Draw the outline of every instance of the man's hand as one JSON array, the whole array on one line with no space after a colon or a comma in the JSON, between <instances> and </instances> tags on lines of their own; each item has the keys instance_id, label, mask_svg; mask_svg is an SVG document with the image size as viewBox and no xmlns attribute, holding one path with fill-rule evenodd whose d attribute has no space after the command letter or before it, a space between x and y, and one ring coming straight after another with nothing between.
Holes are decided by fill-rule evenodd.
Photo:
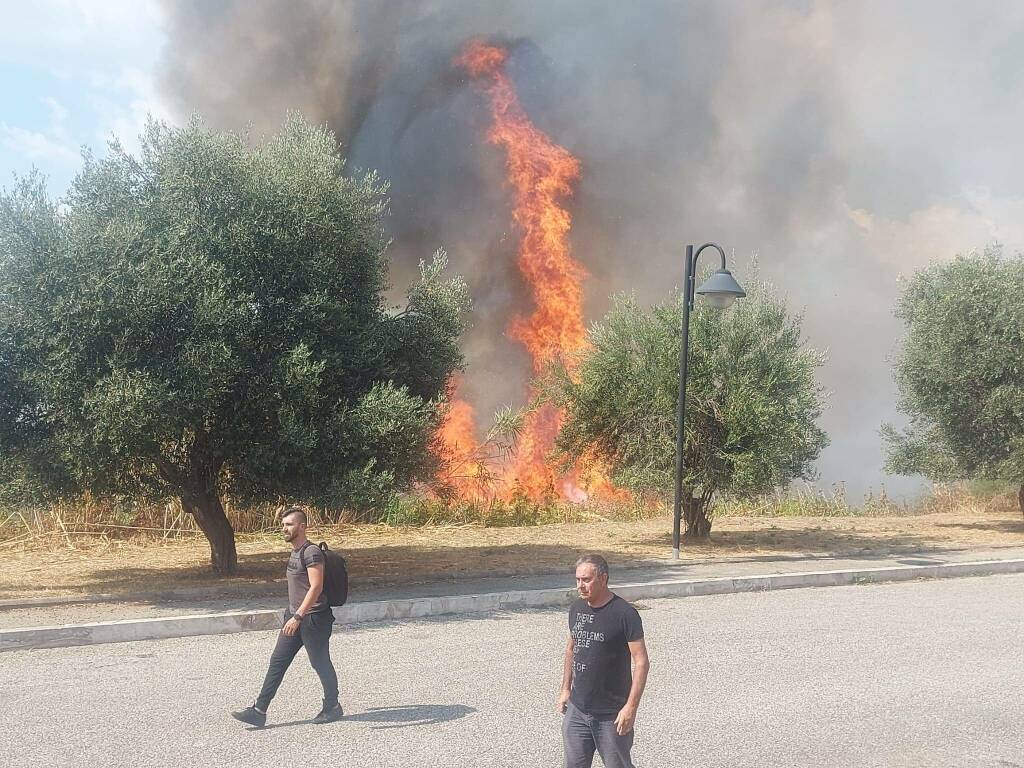
<instances>
[{"instance_id":1,"label":"man's hand","mask_svg":"<svg viewBox=\"0 0 1024 768\"><path fill-rule=\"evenodd\" d=\"M559 696L556 708L557 711L563 714L567 711L567 706L569 702L571 693L569 690L562 690Z\"/></svg>"},{"instance_id":2,"label":"man's hand","mask_svg":"<svg viewBox=\"0 0 1024 768\"><path fill-rule=\"evenodd\" d=\"M292 617L285 624L282 631L287 636L293 636L298 632L301 625L301 622Z\"/></svg>"},{"instance_id":3,"label":"man's hand","mask_svg":"<svg viewBox=\"0 0 1024 768\"><path fill-rule=\"evenodd\" d=\"M636 712L636 708L628 704L619 711L615 720L616 732L619 736L623 736L632 731L635 722Z\"/></svg>"}]
</instances>

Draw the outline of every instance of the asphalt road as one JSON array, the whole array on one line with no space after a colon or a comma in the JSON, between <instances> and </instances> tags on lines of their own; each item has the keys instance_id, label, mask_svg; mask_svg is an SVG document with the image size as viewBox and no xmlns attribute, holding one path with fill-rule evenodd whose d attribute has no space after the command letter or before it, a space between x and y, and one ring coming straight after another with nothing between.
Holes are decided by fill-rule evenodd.
<instances>
[{"instance_id":1,"label":"asphalt road","mask_svg":"<svg viewBox=\"0 0 1024 768\"><path fill-rule=\"evenodd\" d=\"M304 656L299 655L271 709L270 728L252 731L230 718L226 710L252 702L275 636L268 632L0 654L0 761L5 766L495 766L556 766L560 764L559 716L553 710L566 627L561 611L369 625L336 634L331 646L340 670L346 720L321 727L304 722L318 710L320 690ZM885 766L1024 766L1024 575L646 601L641 608L653 662L649 688L641 707L634 756L638 766Z\"/></svg>"}]
</instances>

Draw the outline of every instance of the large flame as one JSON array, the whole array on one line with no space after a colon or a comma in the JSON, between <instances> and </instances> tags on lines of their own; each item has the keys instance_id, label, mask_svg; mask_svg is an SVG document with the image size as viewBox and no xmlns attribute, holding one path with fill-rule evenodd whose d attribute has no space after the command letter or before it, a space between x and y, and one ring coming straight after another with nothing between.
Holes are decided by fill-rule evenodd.
<instances>
[{"instance_id":1,"label":"large flame","mask_svg":"<svg viewBox=\"0 0 1024 768\"><path fill-rule=\"evenodd\" d=\"M473 406L464 400L456 399L448 405L441 427L437 436L446 460L447 474L442 480L462 499L485 500L487 496L487 479L489 472L480 455L480 445L475 433Z\"/></svg>"},{"instance_id":2,"label":"large flame","mask_svg":"<svg viewBox=\"0 0 1024 768\"><path fill-rule=\"evenodd\" d=\"M473 77L484 82L490 102L493 122L487 134L487 141L505 148L508 179L515 193L513 217L523 231L518 257L518 265L531 290L536 309L530 317L514 319L510 328L511 335L524 343L532 357L535 372L539 373L556 358L565 358L582 349L586 342L582 308L582 281L586 275L582 266L572 258L568 238L572 219L562 202L573 194L573 183L579 178L580 168L577 159L534 126L520 104L514 87L503 67L507 53L504 49L478 41L471 41L457 60Z\"/></svg>"},{"instance_id":3,"label":"large flame","mask_svg":"<svg viewBox=\"0 0 1024 768\"><path fill-rule=\"evenodd\" d=\"M506 49L477 40L468 43L455 62L480 84L489 98L492 122L486 140L505 149L507 177L514 194L513 218L522 231L517 264L531 292L534 308L531 315L513 318L508 329L510 336L523 343L532 359L534 373L541 373L551 362L560 361L571 369L576 355L587 345L582 306L582 282L587 273L572 256L568 238L572 218L565 205L581 172L579 162L568 150L556 144L532 123L519 102L515 88L505 71ZM503 489L498 494L507 497L520 492L537 501L557 495L577 502L587 498L587 493L577 486L578 470L563 478L556 477L546 460L560 428L561 414L550 405L531 411L520 433L515 454L502 470ZM472 437L472 415L465 421L468 406L457 399L451 407L445 440L449 456L460 457L460 447L469 444L464 432L455 444L447 442L458 430L467 429ZM602 477L594 486L614 488Z\"/></svg>"}]
</instances>

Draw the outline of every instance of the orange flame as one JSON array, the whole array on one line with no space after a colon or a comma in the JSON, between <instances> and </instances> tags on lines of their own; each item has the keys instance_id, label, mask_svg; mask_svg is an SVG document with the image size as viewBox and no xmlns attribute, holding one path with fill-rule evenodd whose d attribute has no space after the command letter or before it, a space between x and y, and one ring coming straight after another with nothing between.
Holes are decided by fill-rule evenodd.
<instances>
[{"instance_id":1,"label":"orange flame","mask_svg":"<svg viewBox=\"0 0 1024 768\"><path fill-rule=\"evenodd\" d=\"M465 400L457 399L449 404L437 436L445 456L449 474L444 479L461 499L484 500L486 496L486 485L487 469L480 459L480 446L475 434L473 407Z\"/></svg>"},{"instance_id":2,"label":"orange flame","mask_svg":"<svg viewBox=\"0 0 1024 768\"><path fill-rule=\"evenodd\" d=\"M533 125L520 103L513 84L504 69L508 51L475 39L467 44L455 63L480 82L490 102L492 122L486 140L505 149L508 180L514 192L513 218L522 231L517 263L531 291L535 311L528 317L515 317L509 325L509 334L525 345L532 359L534 373L540 373L556 359L571 368L575 357L587 344L582 307L582 282L586 276L583 266L573 258L568 240L572 218L564 205L581 173L578 159ZM558 479L546 462L563 419L553 406L543 406L529 414L520 434L515 455L503 472L505 498L519 492L536 501L558 496L579 502L589 494L578 486L579 471ZM614 488L611 483L602 477L592 484L594 488ZM458 402L458 414L464 414L463 403ZM472 436L471 414L467 426Z\"/></svg>"},{"instance_id":3,"label":"orange flame","mask_svg":"<svg viewBox=\"0 0 1024 768\"><path fill-rule=\"evenodd\" d=\"M513 218L524 230L517 260L519 267L531 289L536 308L529 318L516 318L510 328L511 335L524 343L532 358L535 372L540 372L557 357L565 358L585 347L586 339L582 308L582 281L587 276L582 266L572 258L568 241L572 218L561 202L573 194L573 184L580 176L579 162L564 148L556 144L532 124L519 102L514 86L503 68L507 54L505 50L479 41L471 41L456 62L477 79L486 79L485 89L491 104L492 124L486 139L506 149L508 178L515 192Z\"/></svg>"}]
</instances>

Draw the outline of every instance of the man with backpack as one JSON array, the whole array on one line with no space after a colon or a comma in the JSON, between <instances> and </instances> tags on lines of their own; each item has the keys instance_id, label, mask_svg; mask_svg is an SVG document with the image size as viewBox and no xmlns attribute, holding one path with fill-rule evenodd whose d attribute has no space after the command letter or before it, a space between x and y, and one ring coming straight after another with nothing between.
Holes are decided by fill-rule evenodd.
<instances>
[{"instance_id":1,"label":"man with backpack","mask_svg":"<svg viewBox=\"0 0 1024 768\"><path fill-rule=\"evenodd\" d=\"M235 719L261 728L266 722L266 712L290 664L301 647L305 647L307 655L323 686L323 706L312 722L320 725L341 719L345 713L339 703L337 675L330 658L329 645L334 617L325 589L326 562L325 551L306 538L307 519L303 508L292 506L282 511L282 531L284 539L293 546L286 570L289 600L289 611L273 652L261 692L252 706L231 713Z\"/></svg>"}]
</instances>

